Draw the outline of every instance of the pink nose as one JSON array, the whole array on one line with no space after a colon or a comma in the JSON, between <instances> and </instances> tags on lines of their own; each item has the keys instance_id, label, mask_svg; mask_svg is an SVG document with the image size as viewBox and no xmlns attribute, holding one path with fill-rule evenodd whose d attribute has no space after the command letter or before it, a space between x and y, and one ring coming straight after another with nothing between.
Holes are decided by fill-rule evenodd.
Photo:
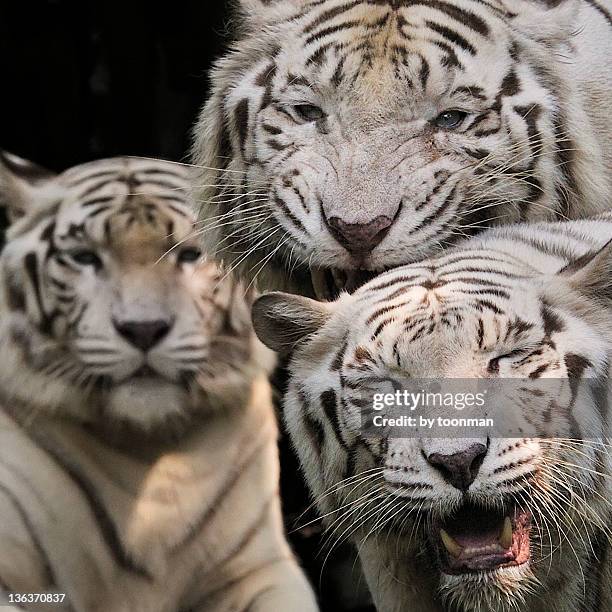
<instances>
[{"instance_id":1,"label":"pink nose","mask_svg":"<svg viewBox=\"0 0 612 612\"><path fill-rule=\"evenodd\" d=\"M368 223L348 223L337 217L332 217L328 219L328 225L334 238L352 254L365 254L371 252L385 237L394 220L384 215L380 215Z\"/></svg>"}]
</instances>

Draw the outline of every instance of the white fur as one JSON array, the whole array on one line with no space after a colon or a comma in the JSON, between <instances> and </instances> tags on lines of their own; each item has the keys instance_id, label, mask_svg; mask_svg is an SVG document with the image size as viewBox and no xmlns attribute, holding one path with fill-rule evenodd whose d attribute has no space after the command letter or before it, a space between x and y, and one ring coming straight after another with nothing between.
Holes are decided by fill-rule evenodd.
<instances>
[{"instance_id":1,"label":"white fur","mask_svg":"<svg viewBox=\"0 0 612 612\"><path fill-rule=\"evenodd\" d=\"M0 325L0 604L6 604L8 593L65 593L67 599L55 609L73 612L178 612L182 610L217 612L288 610L316 612L315 598L285 539L278 490L277 428L268 376L274 364L273 355L254 338L247 313L252 296L214 263L200 260L181 263L177 255L189 242L195 222L186 171L167 162L118 158L78 167L48 181L42 192L62 195L39 206L28 189L14 190L8 203L22 219L12 227L0 264L3 286ZM173 323L167 335L146 354L122 337L114 326L115 317L144 322L166 316ZM94 250L102 265L77 265L69 256L76 248ZM27 254L37 254L39 282L32 286ZM0 175L14 186L27 183L0 164ZM85 201L97 197L110 208L95 215ZM103 375L107 378L101 389L86 377ZM160 216L155 224L141 212L153 210ZM151 176L170 183L170 189L154 185ZM108 172L98 189L92 189L100 172ZM149 374L131 378L146 362ZM71 229L82 224L87 227L86 237ZM43 234L53 220L53 241ZM52 325L42 325L50 312L56 312ZM58 299L70 290L70 307ZM104 232L105 222L115 230L109 238ZM186 383L181 377L188 370L194 375ZM170 237L179 243L171 251ZM53 280L66 284L58 290Z\"/></svg>"}]
</instances>

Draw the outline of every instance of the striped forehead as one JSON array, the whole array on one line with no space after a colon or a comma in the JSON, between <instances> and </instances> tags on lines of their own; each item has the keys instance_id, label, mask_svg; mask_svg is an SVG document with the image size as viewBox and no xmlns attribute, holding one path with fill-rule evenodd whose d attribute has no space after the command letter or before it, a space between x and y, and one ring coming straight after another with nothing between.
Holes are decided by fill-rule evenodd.
<instances>
[{"instance_id":1,"label":"striped forehead","mask_svg":"<svg viewBox=\"0 0 612 612\"><path fill-rule=\"evenodd\" d=\"M186 175L181 169L162 162L133 161L120 158L103 162L96 162L72 169L60 178L66 193L57 213L55 234L58 240L84 238L101 243L107 242L109 226L123 226L127 228L135 223L157 225L167 235L172 234L176 240L182 239L192 231L195 220L195 210L189 198L189 183Z\"/></svg>"},{"instance_id":2,"label":"striped forehead","mask_svg":"<svg viewBox=\"0 0 612 612\"><path fill-rule=\"evenodd\" d=\"M440 313L459 307L472 306L479 311L488 310L498 315L500 311L499 304L510 300L516 289L524 290L525 282L532 278L532 272L505 253L498 252L467 251L450 254L424 263L405 266L384 274L372 281L356 292L355 296L367 314L368 325L382 317L388 318L393 317L395 311L424 310L435 309Z\"/></svg>"},{"instance_id":3,"label":"striped forehead","mask_svg":"<svg viewBox=\"0 0 612 612\"><path fill-rule=\"evenodd\" d=\"M467 0L461 2L441 0L357 0L350 2L338 0L325 2L314 8L305 11L299 21L299 43L307 52L306 65L321 66L326 60L328 55L335 52L341 59L340 71L351 55L359 56L361 60L371 64L377 56L396 58L398 64L405 63L407 54L413 53L420 54L427 48L436 49L447 66L461 66L460 56L475 56L487 42L496 45L501 22L505 18L511 17L498 3Z\"/></svg>"}]
</instances>

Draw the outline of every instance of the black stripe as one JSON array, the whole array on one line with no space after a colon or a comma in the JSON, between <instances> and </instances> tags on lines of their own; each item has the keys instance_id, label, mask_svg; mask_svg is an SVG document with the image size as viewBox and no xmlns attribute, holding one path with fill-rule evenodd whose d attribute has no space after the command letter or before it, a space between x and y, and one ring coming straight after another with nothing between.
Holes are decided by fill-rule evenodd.
<instances>
[{"instance_id":1,"label":"black stripe","mask_svg":"<svg viewBox=\"0 0 612 612\"><path fill-rule=\"evenodd\" d=\"M506 75L503 80L501 85L500 94L503 97L509 97L517 95L521 91L520 84L518 77L514 68L512 68Z\"/></svg>"},{"instance_id":2,"label":"black stripe","mask_svg":"<svg viewBox=\"0 0 612 612\"><path fill-rule=\"evenodd\" d=\"M112 209L112 207L110 206L101 206L91 211L88 215L88 219L94 218L100 214L107 211Z\"/></svg>"},{"instance_id":3,"label":"black stripe","mask_svg":"<svg viewBox=\"0 0 612 612\"><path fill-rule=\"evenodd\" d=\"M227 478L221 487L216 493L213 499L206 500L207 506L200 515L189 528L187 532L178 543L173 546L171 550L175 552L187 545L194 537L198 535L207 524L218 512L222 501L240 481L245 472L253 462L255 457L266 445L271 444L271 437L260 431L259 434L263 437L249 450L241 452L239 462L229 468ZM250 439L256 434L252 433Z\"/></svg>"},{"instance_id":4,"label":"black stripe","mask_svg":"<svg viewBox=\"0 0 612 612\"><path fill-rule=\"evenodd\" d=\"M191 213L188 212L180 209L170 204L167 204L168 208L177 214L178 214L183 217L189 219L191 219Z\"/></svg>"},{"instance_id":5,"label":"black stripe","mask_svg":"<svg viewBox=\"0 0 612 612\"><path fill-rule=\"evenodd\" d=\"M25 509L22 505L16 494L3 484L0 484L0 492L6 496L19 514L25 528L28 533L39 556L45 572L49 586L60 586L55 575L51 562L44 549L28 515ZM23 475L17 474L20 481L23 481ZM10 470L10 466L3 464L6 468Z\"/></svg>"},{"instance_id":6,"label":"black stripe","mask_svg":"<svg viewBox=\"0 0 612 612\"><path fill-rule=\"evenodd\" d=\"M177 172L176 172L169 168L161 168L151 166L153 167L135 169L134 172L138 174L152 175L163 175L174 178L182 182L186 180L186 177ZM173 165L177 165L182 167L182 164L177 164L173 162L167 162ZM146 178L145 180L142 182L146 182Z\"/></svg>"},{"instance_id":7,"label":"black stripe","mask_svg":"<svg viewBox=\"0 0 612 612\"><path fill-rule=\"evenodd\" d=\"M596 10L600 12L608 22L612 26L612 14L604 7L594 0L585 0L588 4Z\"/></svg>"},{"instance_id":8,"label":"black stripe","mask_svg":"<svg viewBox=\"0 0 612 612\"><path fill-rule=\"evenodd\" d=\"M48 335L51 331L52 321L45 311L42 297L38 267L38 258L36 252L29 252L24 259L24 265L27 275L29 278L35 295L40 317L40 321L39 328L42 333Z\"/></svg>"},{"instance_id":9,"label":"black stripe","mask_svg":"<svg viewBox=\"0 0 612 612\"><path fill-rule=\"evenodd\" d=\"M401 283L409 283L419 279L421 277L418 275L414 275L410 276L402 276L390 280L372 287L368 287L367 292L374 292L394 286Z\"/></svg>"},{"instance_id":10,"label":"black stripe","mask_svg":"<svg viewBox=\"0 0 612 612\"><path fill-rule=\"evenodd\" d=\"M433 220L443 214L454 201L457 187L458 186L454 185L450 192L446 197L441 203L436 210L426 217L414 228L408 233L413 234L418 231L429 225Z\"/></svg>"},{"instance_id":11,"label":"black stripe","mask_svg":"<svg viewBox=\"0 0 612 612\"><path fill-rule=\"evenodd\" d=\"M332 361L331 366L331 371L340 371L348 345L348 333L344 336L344 340L339 350Z\"/></svg>"},{"instance_id":12,"label":"black stripe","mask_svg":"<svg viewBox=\"0 0 612 612\"><path fill-rule=\"evenodd\" d=\"M14 275L7 275L5 288L6 292L7 306L12 311L24 311L26 308L26 297L22 286L17 281Z\"/></svg>"},{"instance_id":13,"label":"black stripe","mask_svg":"<svg viewBox=\"0 0 612 612\"><path fill-rule=\"evenodd\" d=\"M283 144L278 141L274 139L268 139L266 142L267 145L273 149L277 151L282 151L287 149L292 144Z\"/></svg>"},{"instance_id":14,"label":"black stripe","mask_svg":"<svg viewBox=\"0 0 612 612\"><path fill-rule=\"evenodd\" d=\"M277 68L276 63L271 63L265 67L265 68L255 80L255 84L260 87L264 88L264 94L262 97L260 104L260 111L270 105L273 99L272 94L273 81L276 74Z\"/></svg>"},{"instance_id":15,"label":"black stripe","mask_svg":"<svg viewBox=\"0 0 612 612\"><path fill-rule=\"evenodd\" d=\"M262 129L268 133L275 136L279 135L283 133L283 131L281 128L265 123L262 124Z\"/></svg>"},{"instance_id":16,"label":"black stripe","mask_svg":"<svg viewBox=\"0 0 612 612\"><path fill-rule=\"evenodd\" d=\"M81 207L88 207L93 206L99 204L104 204L112 201L116 199L115 194L110 196L106 196L94 198L81 202Z\"/></svg>"},{"instance_id":17,"label":"black stripe","mask_svg":"<svg viewBox=\"0 0 612 612\"><path fill-rule=\"evenodd\" d=\"M135 193L130 190L134 188L139 189L138 194L141 195L156 195L154 194L148 194L143 191L145 187L151 185L159 187L166 188L170 190L179 192L188 190L186 186L176 185L178 184L158 179L145 179L147 180L130 185L128 183L128 187L131 193L127 195L135 195Z\"/></svg>"},{"instance_id":18,"label":"black stripe","mask_svg":"<svg viewBox=\"0 0 612 612\"><path fill-rule=\"evenodd\" d=\"M111 177L115 177L119 174L117 170L101 170L92 173L85 176L81 177L69 182L68 186L72 188L79 186L86 182L90 180L101 178L105 178L107 179L103 184L107 182Z\"/></svg>"},{"instance_id":19,"label":"black stripe","mask_svg":"<svg viewBox=\"0 0 612 612\"><path fill-rule=\"evenodd\" d=\"M249 101L246 99L242 99L237 105L234 112L234 118L236 130L239 138L239 144L243 159L246 159L246 144L248 136L249 118Z\"/></svg>"},{"instance_id":20,"label":"black stripe","mask_svg":"<svg viewBox=\"0 0 612 612\"><path fill-rule=\"evenodd\" d=\"M475 307L479 310L486 309L490 310L496 314L500 315L505 313L499 307L489 300L484 299L480 299L475 301Z\"/></svg>"},{"instance_id":21,"label":"black stripe","mask_svg":"<svg viewBox=\"0 0 612 612\"><path fill-rule=\"evenodd\" d=\"M549 340L552 334L561 332L565 329L565 325L563 321L550 307L543 303L540 310L542 318L544 333Z\"/></svg>"},{"instance_id":22,"label":"black stripe","mask_svg":"<svg viewBox=\"0 0 612 612\"><path fill-rule=\"evenodd\" d=\"M124 549L115 525L107 511L94 486L80 471L58 452L49 445L48 441L38 436L37 441L39 445L69 477L81 492L91 511L100 529L100 533L118 565L123 569L136 574L151 581L152 577L146 569L139 566Z\"/></svg>"},{"instance_id":23,"label":"black stripe","mask_svg":"<svg viewBox=\"0 0 612 612\"><path fill-rule=\"evenodd\" d=\"M489 37L489 28L486 22L480 17L472 12L441 0L403 0L404 6L423 6L437 10L445 14L452 19L458 22L465 27L469 28L481 35L485 37Z\"/></svg>"},{"instance_id":24,"label":"black stripe","mask_svg":"<svg viewBox=\"0 0 612 612\"><path fill-rule=\"evenodd\" d=\"M273 201L287 217L298 230L307 235L308 233L305 227L302 223L293 213L288 207L288 206L275 190L273 197Z\"/></svg>"},{"instance_id":25,"label":"black stripe","mask_svg":"<svg viewBox=\"0 0 612 612\"><path fill-rule=\"evenodd\" d=\"M372 335L370 339L371 342L375 340L382 332L386 326L395 321L395 317L391 317L382 321L377 327Z\"/></svg>"},{"instance_id":26,"label":"black stripe","mask_svg":"<svg viewBox=\"0 0 612 612\"><path fill-rule=\"evenodd\" d=\"M442 50L446 54L441 62L443 66L448 67L457 67L462 70L464 69L463 64L459 60L454 49L449 45L442 41L437 40L427 41L432 43L436 46Z\"/></svg>"},{"instance_id":27,"label":"black stripe","mask_svg":"<svg viewBox=\"0 0 612 612\"><path fill-rule=\"evenodd\" d=\"M79 194L78 199L82 199L92 194L103 187L108 185L114 182L118 182L117 176L113 179L107 179L99 181L87 188L83 193Z\"/></svg>"},{"instance_id":28,"label":"black stripe","mask_svg":"<svg viewBox=\"0 0 612 612\"><path fill-rule=\"evenodd\" d=\"M324 37L349 29L363 25L367 25L357 20L352 20L324 28L312 34L304 41L303 45L306 46Z\"/></svg>"},{"instance_id":29,"label":"black stripe","mask_svg":"<svg viewBox=\"0 0 612 612\"><path fill-rule=\"evenodd\" d=\"M336 393L333 389L330 389L321 393L319 400L322 407L327 417L330 422L336 438L339 444L346 450L348 450L347 445L342 435L340 425L338 413L338 405Z\"/></svg>"},{"instance_id":30,"label":"black stripe","mask_svg":"<svg viewBox=\"0 0 612 612\"><path fill-rule=\"evenodd\" d=\"M427 83L430 73L430 68L428 63L426 59L421 56L421 62L422 62L420 71L419 76L420 80L423 90L426 90Z\"/></svg>"},{"instance_id":31,"label":"black stripe","mask_svg":"<svg viewBox=\"0 0 612 612\"><path fill-rule=\"evenodd\" d=\"M468 86L460 86L456 88L453 94L461 93L462 94L468 95L473 98L480 101L486 101L487 99L483 89L479 86L475 85Z\"/></svg>"},{"instance_id":32,"label":"black stripe","mask_svg":"<svg viewBox=\"0 0 612 612\"><path fill-rule=\"evenodd\" d=\"M544 240L544 239L532 238L526 235L521 235L517 234L512 236L511 239L514 242L519 242L528 245L541 253L563 259L567 261L571 261L575 259L575 251L571 248L565 248L562 242L553 242L554 238L550 237L549 241Z\"/></svg>"},{"instance_id":33,"label":"black stripe","mask_svg":"<svg viewBox=\"0 0 612 612\"><path fill-rule=\"evenodd\" d=\"M336 7L328 9L322 13L302 30L303 35L311 32L319 26L344 13L357 6L362 4L362 0L352 0L352 1Z\"/></svg>"},{"instance_id":34,"label":"black stripe","mask_svg":"<svg viewBox=\"0 0 612 612\"><path fill-rule=\"evenodd\" d=\"M476 48L464 37L454 30L446 26L438 24L429 20L426 20L426 24L429 28L445 38L449 41L457 45L472 55L476 55Z\"/></svg>"},{"instance_id":35,"label":"black stripe","mask_svg":"<svg viewBox=\"0 0 612 612\"><path fill-rule=\"evenodd\" d=\"M270 516L270 506L278 500L278 494L274 493L262 506L261 511L253 523L238 542L230 549L223 559L217 561L215 568L226 567L229 562L243 551L248 545L261 531L261 527L264 522Z\"/></svg>"}]
</instances>

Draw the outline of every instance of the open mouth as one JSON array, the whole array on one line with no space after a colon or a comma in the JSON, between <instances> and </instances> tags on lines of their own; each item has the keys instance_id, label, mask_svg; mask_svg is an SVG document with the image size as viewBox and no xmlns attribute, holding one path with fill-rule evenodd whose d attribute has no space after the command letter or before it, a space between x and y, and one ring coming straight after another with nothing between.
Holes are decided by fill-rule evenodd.
<instances>
[{"instance_id":1,"label":"open mouth","mask_svg":"<svg viewBox=\"0 0 612 612\"><path fill-rule=\"evenodd\" d=\"M517 508L507 513L486 509L470 504L464 504L461 509L449 518L438 522L435 526L431 538L436 550L442 572L448 574L459 574L479 572L521 565L530 560L530 543L531 517L530 512Z\"/></svg>"},{"instance_id":2,"label":"open mouth","mask_svg":"<svg viewBox=\"0 0 612 612\"><path fill-rule=\"evenodd\" d=\"M317 299L326 301L335 300L341 292L345 292L352 293L369 281L381 273L382 271L377 272L365 270L343 270L331 268L310 268L313 291Z\"/></svg>"},{"instance_id":3,"label":"open mouth","mask_svg":"<svg viewBox=\"0 0 612 612\"><path fill-rule=\"evenodd\" d=\"M131 379L154 378L158 378L161 376L148 365L144 365L135 372L130 376Z\"/></svg>"}]
</instances>

